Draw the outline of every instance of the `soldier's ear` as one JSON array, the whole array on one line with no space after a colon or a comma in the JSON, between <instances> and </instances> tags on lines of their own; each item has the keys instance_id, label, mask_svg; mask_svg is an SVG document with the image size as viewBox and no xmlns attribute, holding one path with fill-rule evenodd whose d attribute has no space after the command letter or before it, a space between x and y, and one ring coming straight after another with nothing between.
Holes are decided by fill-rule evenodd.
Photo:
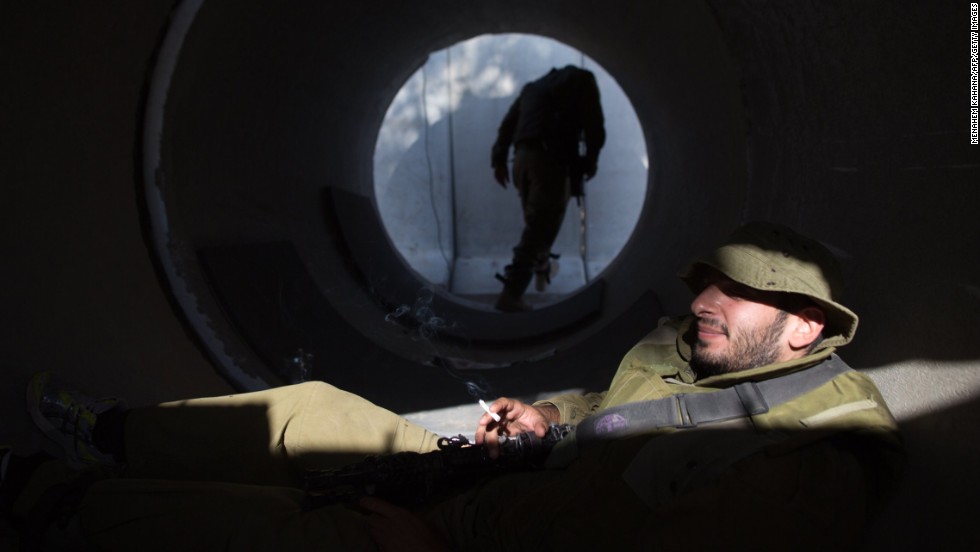
<instances>
[{"instance_id":1,"label":"soldier's ear","mask_svg":"<svg viewBox=\"0 0 980 552\"><path fill-rule=\"evenodd\" d=\"M821 334L825 325L825 314L821 309L815 306L812 306L803 308L796 312L790 313L789 324L790 333L789 338L789 344L792 348L797 350L804 349L810 346Z\"/></svg>"}]
</instances>

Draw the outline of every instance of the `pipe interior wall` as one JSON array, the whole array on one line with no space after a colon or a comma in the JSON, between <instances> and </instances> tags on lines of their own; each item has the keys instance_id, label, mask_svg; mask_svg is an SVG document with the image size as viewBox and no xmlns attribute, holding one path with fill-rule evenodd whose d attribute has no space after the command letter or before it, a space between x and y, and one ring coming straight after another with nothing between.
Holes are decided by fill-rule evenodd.
<instances>
[{"instance_id":1,"label":"pipe interior wall","mask_svg":"<svg viewBox=\"0 0 980 552\"><path fill-rule=\"evenodd\" d=\"M174 239L169 245L198 305L179 304L148 230L141 147L150 77L174 4L169 0L48 8L30 2L11 9L0 21L6 82L0 91L5 210L0 245L6 257L2 293L4 374L2 442L45 448L22 406L26 380L37 369L53 369L86 388L124 397L134 404L229 392L244 387L219 360L225 356L250 381L274 381L277 376L244 333L247 317L279 312L274 301L227 320L219 297L204 293L208 266L200 253L253 245L269 246L237 261L298 263L310 278L283 289L296 294L312 284L323 301L323 338L341 344L314 359L321 376L370 391L382 377L347 366L386 368L391 388L433 407L468 393L418 345L418 327L384 323L386 307L370 289L380 287L351 255L331 200L336 192L370 201L373 142L391 98L430 52L481 33L523 32L549 36L589 54L616 78L638 113L652 163L645 207L627 251L608 271L600 314L546 337L497 345L446 340L441 356L508 366L489 382L501 391L599 381L660 313L683 312L691 297L672 275L688 258L746 219L766 219L790 224L829 243L845 260L849 305L862 316L857 338L841 355L877 380L906 432L910 461L907 482L864 548L976 548L976 506L962 499L980 491L975 469L980 397L980 243L973 212L980 197L976 148L968 143L968 5L959 2L765 3L742 1L606 3L566 0L478 2L204 2L187 36L167 93L160 175ZM226 339L218 352L201 340L188 321L198 315ZM250 284L277 283L275 269L233 282L247 296ZM414 408L378 391L375 397L401 408ZM312 315L298 304L288 314Z\"/></svg>"}]
</instances>

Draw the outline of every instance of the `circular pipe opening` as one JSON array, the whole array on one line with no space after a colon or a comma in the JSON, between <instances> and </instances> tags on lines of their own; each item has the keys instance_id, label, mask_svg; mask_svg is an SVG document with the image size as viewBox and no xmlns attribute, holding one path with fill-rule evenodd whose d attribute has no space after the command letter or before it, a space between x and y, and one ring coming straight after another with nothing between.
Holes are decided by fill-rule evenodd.
<instances>
[{"instance_id":1,"label":"circular pipe opening","mask_svg":"<svg viewBox=\"0 0 980 552\"><path fill-rule=\"evenodd\" d=\"M637 8L641 13L596 10L585 0L545 0L487 13L477 5L463 4L448 14L414 1L388 6L369 1L339 8L311 1L270 8L266 3L246 1L231 6L201 0L181 2L160 53L146 108L144 175L155 248L176 301L225 376L244 389L307 377L324 379L370 398L379 377L441 378L445 373L430 370L433 358L450 358L479 367L515 368L526 381L557 375L570 385L599 366L615 365L623 351L652 326L660 313L681 311L689 298L674 274L695 249L715 241L737 222L745 197L744 134L738 85L710 11L699 3L665 2ZM385 230L374 197L374 155L379 130L392 99L430 53L477 35L532 31L586 53L614 76L636 111L651 160L643 206L631 238L598 279L564 300L527 314L504 315L466 305L423 282L398 254ZM374 373L354 373L367 362ZM612 168L602 157L600 172Z\"/></svg>"},{"instance_id":2,"label":"circular pipe opening","mask_svg":"<svg viewBox=\"0 0 980 552\"><path fill-rule=\"evenodd\" d=\"M584 53L546 37L522 34L481 35L429 54L427 61L403 84L388 108L376 142L374 158L374 192L382 223L400 257L424 281L469 304L491 308L502 284L493 276L503 272L523 227L520 203L513 185L504 190L494 180L488 158L502 117L525 84L564 65L577 65L594 73L599 87L608 138L599 158L599 173L586 184L585 196L569 202L563 225L552 249L556 271L542 290L530 285L524 300L537 307L561 301L598 278L620 252L635 228L646 194L649 161L642 129L632 106L614 78Z\"/></svg>"}]
</instances>

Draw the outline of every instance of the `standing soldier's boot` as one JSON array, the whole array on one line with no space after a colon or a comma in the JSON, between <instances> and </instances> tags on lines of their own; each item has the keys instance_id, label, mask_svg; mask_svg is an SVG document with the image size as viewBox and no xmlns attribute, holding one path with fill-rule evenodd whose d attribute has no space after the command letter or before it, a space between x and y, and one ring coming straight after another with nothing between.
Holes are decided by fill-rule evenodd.
<instances>
[{"instance_id":1,"label":"standing soldier's boot","mask_svg":"<svg viewBox=\"0 0 980 552\"><path fill-rule=\"evenodd\" d=\"M531 307L522 300L522 297L533 276L530 267L524 267L512 265L507 265L503 276L497 274L497 278L504 282L504 287L495 305L495 309L505 312L521 312L531 310Z\"/></svg>"}]
</instances>

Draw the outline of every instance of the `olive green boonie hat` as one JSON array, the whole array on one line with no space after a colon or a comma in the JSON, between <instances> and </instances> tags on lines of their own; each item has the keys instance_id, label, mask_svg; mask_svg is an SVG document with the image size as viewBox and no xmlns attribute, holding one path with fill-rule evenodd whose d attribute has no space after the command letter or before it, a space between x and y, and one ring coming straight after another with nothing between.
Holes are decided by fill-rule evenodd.
<instances>
[{"instance_id":1,"label":"olive green boonie hat","mask_svg":"<svg viewBox=\"0 0 980 552\"><path fill-rule=\"evenodd\" d=\"M790 293L806 296L822 308L826 316L823 346L841 346L851 341L858 325L858 315L838 302L844 289L838 260L825 246L786 227L770 223L751 222L734 231L725 243L708 255L697 259L679 275L695 293L700 293L702 285L697 277L700 266L713 267L735 281L757 290Z\"/></svg>"}]
</instances>

